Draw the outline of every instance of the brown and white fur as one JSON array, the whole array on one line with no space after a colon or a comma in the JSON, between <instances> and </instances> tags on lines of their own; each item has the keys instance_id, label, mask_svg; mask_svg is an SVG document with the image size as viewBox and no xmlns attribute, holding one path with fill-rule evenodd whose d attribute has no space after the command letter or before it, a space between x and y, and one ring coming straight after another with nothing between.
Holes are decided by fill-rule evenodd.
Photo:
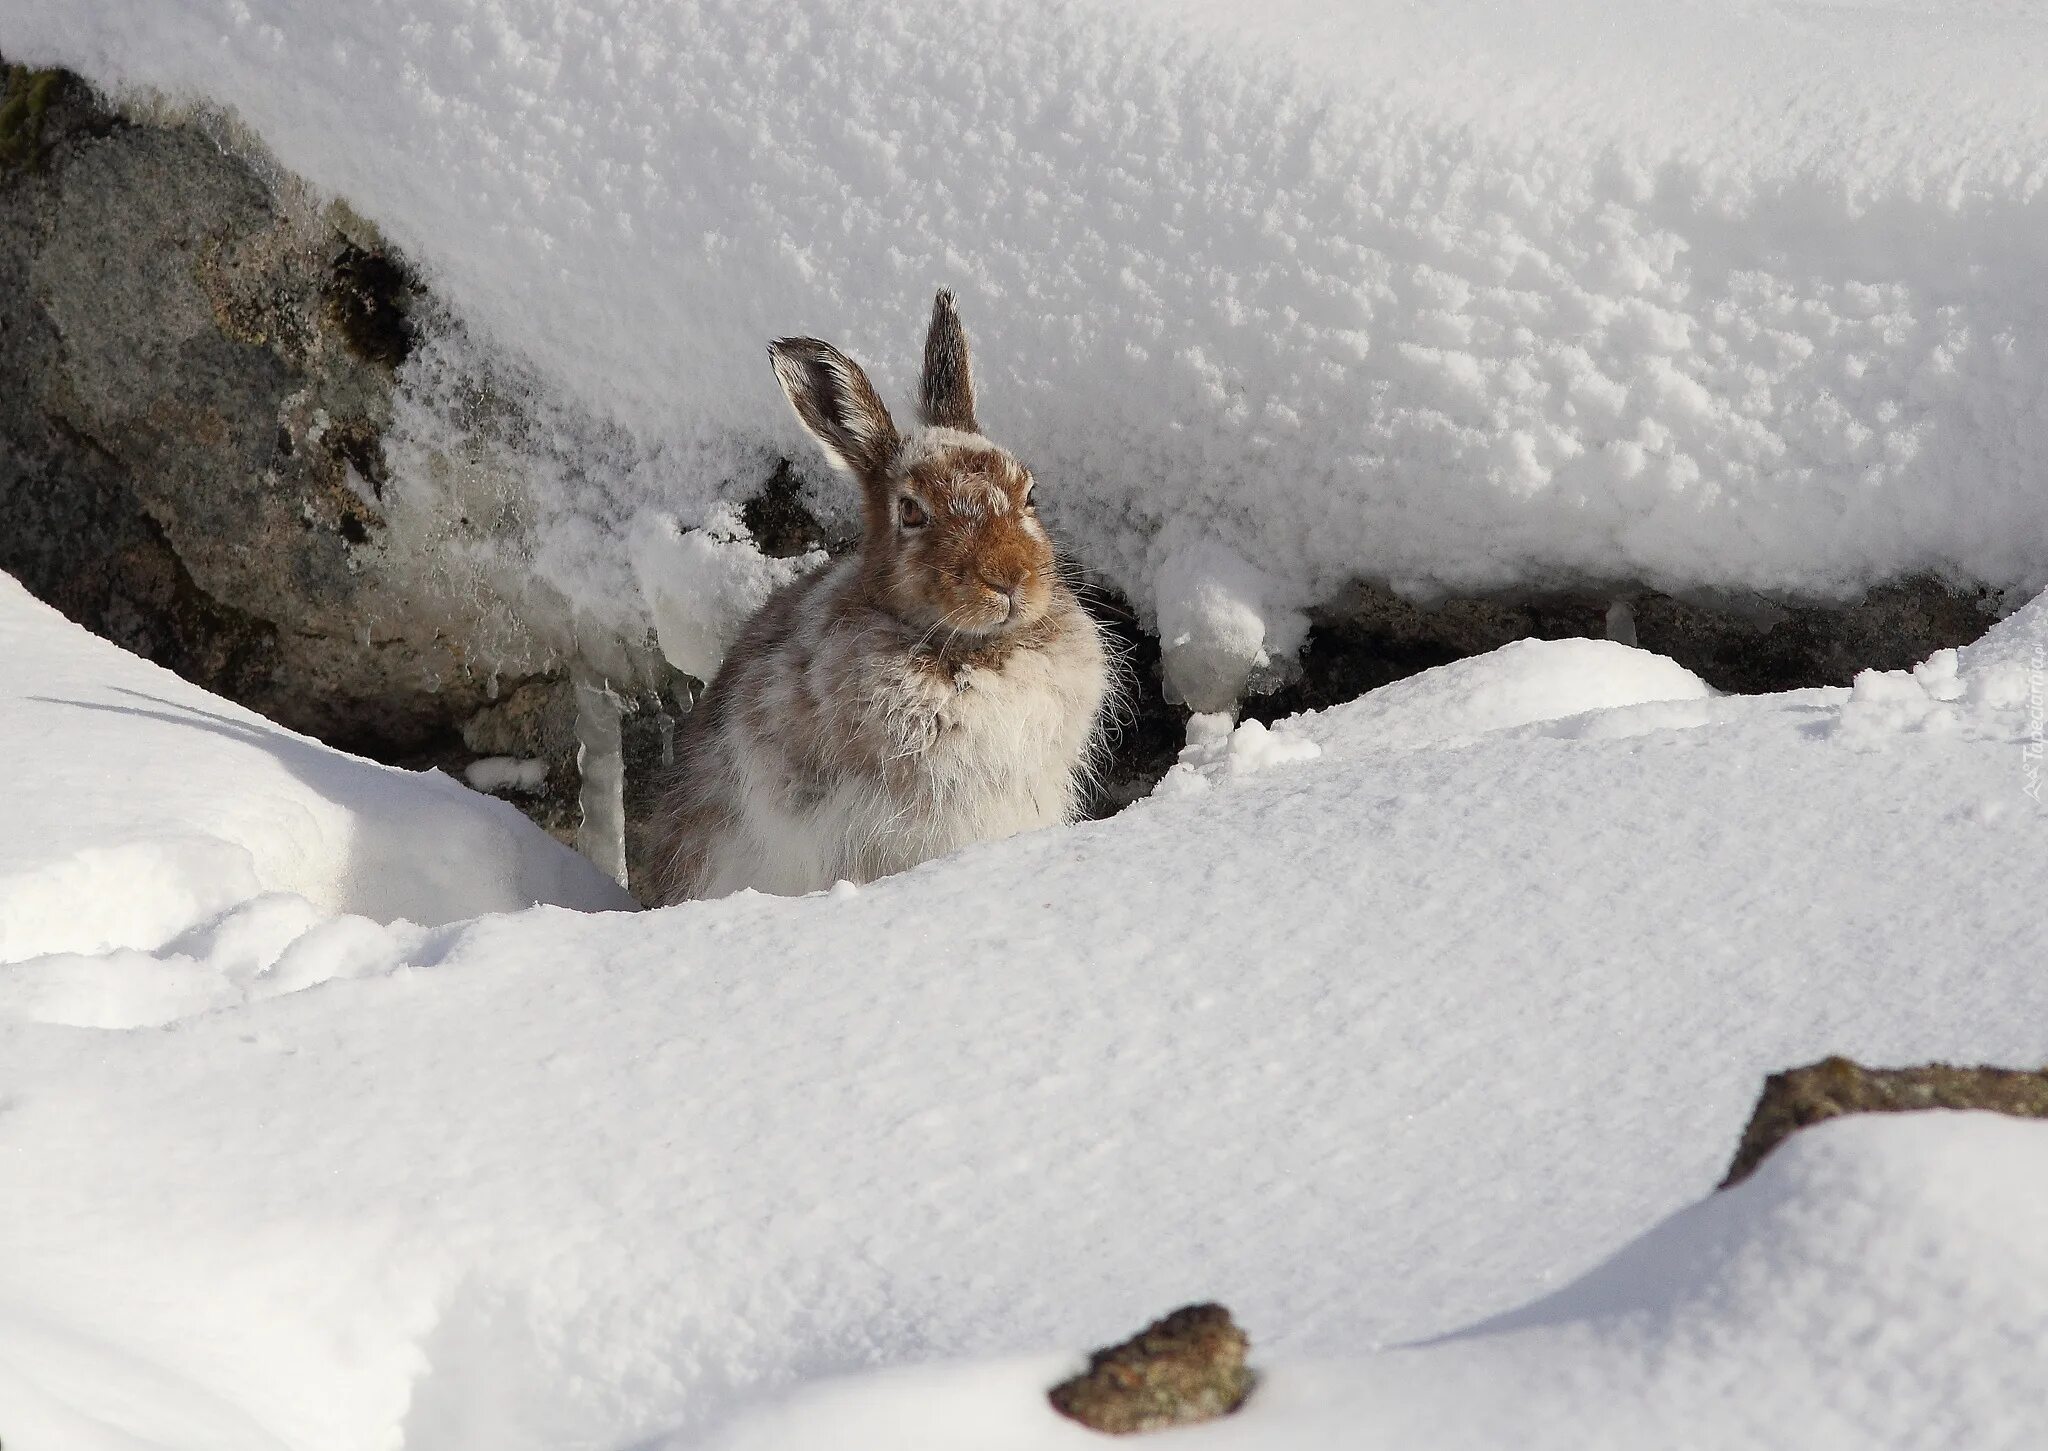
<instances>
[{"instance_id":1,"label":"brown and white fur","mask_svg":"<svg viewBox=\"0 0 2048 1451\"><path fill-rule=\"evenodd\" d=\"M939 291L932 313L920 393L921 428L901 435L860 367L835 348L813 339L780 339L769 348L776 375L804 426L863 491L864 533L859 550L782 589L748 621L678 739L678 778L665 804L654 889L661 904L749 889L788 895L884 876L966 845L1074 820L1110 677L1097 626L1057 574L1052 544L1034 509L1032 475L1017 459L982 436L975 418L968 348L950 292Z\"/></svg>"}]
</instances>

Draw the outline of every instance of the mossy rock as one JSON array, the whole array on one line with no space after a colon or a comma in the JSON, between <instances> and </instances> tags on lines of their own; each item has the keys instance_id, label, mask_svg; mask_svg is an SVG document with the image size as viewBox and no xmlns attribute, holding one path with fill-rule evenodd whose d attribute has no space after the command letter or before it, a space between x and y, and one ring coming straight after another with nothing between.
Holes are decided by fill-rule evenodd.
<instances>
[{"instance_id":1,"label":"mossy rock","mask_svg":"<svg viewBox=\"0 0 2048 1451\"><path fill-rule=\"evenodd\" d=\"M1087 1371L1053 1388L1048 1396L1056 1411L1091 1428L1109 1434L1133 1434L1198 1423L1234 1412L1243 1404L1254 1383L1246 1362L1249 1340L1222 1305L1203 1304L1182 1307L1125 1342L1093 1353Z\"/></svg>"},{"instance_id":2,"label":"mossy rock","mask_svg":"<svg viewBox=\"0 0 2048 1451\"><path fill-rule=\"evenodd\" d=\"M0 90L0 169L31 167L39 162L44 119L63 79L62 71L33 69L9 64L4 71L4 90Z\"/></svg>"},{"instance_id":3,"label":"mossy rock","mask_svg":"<svg viewBox=\"0 0 2048 1451\"><path fill-rule=\"evenodd\" d=\"M1788 1136L1814 1124L1845 1115L1943 1110L1977 1110L2028 1118L2048 1118L2048 1070L2020 1070L1983 1066L1965 1067L1937 1064L1897 1069L1871 1069L1839 1056L1769 1076L1721 1188L1741 1183Z\"/></svg>"}]
</instances>

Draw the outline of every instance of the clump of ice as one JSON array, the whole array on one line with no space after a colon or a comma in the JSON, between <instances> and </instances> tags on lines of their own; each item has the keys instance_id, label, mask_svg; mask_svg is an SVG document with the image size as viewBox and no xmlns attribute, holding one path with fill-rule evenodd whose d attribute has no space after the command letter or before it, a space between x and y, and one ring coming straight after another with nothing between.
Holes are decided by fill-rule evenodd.
<instances>
[{"instance_id":1,"label":"clump of ice","mask_svg":"<svg viewBox=\"0 0 2048 1451\"><path fill-rule=\"evenodd\" d=\"M1165 799L1203 794L1218 782L1259 773L1274 766L1313 759L1321 754L1321 747L1288 721L1271 728L1258 721L1235 722L1227 713L1196 714L1189 718L1186 743L1173 767L1154 789L1153 796Z\"/></svg>"},{"instance_id":2,"label":"clump of ice","mask_svg":"<svg viewBox=\"0 0 2048 1451\"><path fill-rule=\"evenodd\" d=\"M662 654L674 667L702 682L712 679L733 639L750 616L777 589L826 562L822 551L791 559L770 558L759 551L734 504L714 505L704 528L684 529L671 515L643 514L634 527L630 556L634 575L658 634Z\"/></svg>"},{"instance_id":3,"label":"clump of ice","mask_svg":"<svg viewBox=\"0 0 2048 1451\"><path fill-rule=\"evenodd\" d=\"M625 768L623 750L622 703L605 681L581 661L573 678L580 821L575 840L577 849L612 881L624 886L628 879L624 798Z\"/></svg>"},{"instance_id":4,"label":"clump of ice","mask_svg":"<svg viewBox=\"0 0 2048 1451\"><path fill-rule=\"evenodd\" d=\"M534 794L545 788L549 768L546 760L497 756L477 759L464 768L464 778L473 789L487 793L503 793Z\"/></svg>"},{"instance_id":5,"label":"clump of ice","mask_svg":"<svg viewBox=\"0 0 2048 1451\"><path fill-rule=\"evenodd\" d=\"M1255 567L1230 548L1213 540L1199 539L1170 548L1155 572L1153 586L1167 700L1186 703L1197 714L1231 711L1255 675L1276 669L1287 671L1307 632L1307 617L1287 602L1288 586Z\"/></svg>"},{"instance_id":6,"label":"clump of ice","mask_svg":"<svg viewBox=\"0 0 2048 1451\"><path fill-rule=\"evenodd\" d=\"M2029 742L2041 742L2048 713L2048 609L2043 595L1992 628L1981 641L1962 649L1943 649L1909 671L1864 670L1855 677L1835 729L1843 742L1865 749L1886 749L1900 733L1961 734ZM2031 751L2027 758L2038 774L2039 751Z\"/></svg>"}]
</instances>

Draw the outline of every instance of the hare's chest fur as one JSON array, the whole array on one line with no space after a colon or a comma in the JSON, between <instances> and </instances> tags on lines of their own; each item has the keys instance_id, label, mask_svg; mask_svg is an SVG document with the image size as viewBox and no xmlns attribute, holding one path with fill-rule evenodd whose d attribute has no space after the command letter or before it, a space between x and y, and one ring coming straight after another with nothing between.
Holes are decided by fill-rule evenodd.
<instances>
[{"instance_id":1,"label":"hare's chest fur","mask_svg":"<svg viewBox=\"0 0 2048 1451\"><path fill-rule=\"evenodd\" d=\"M1068 599L1032 643L955 662L907 646L898 632L797 627L781 642L757 677L733 682L737 707L720 723L716 771L699 771L699 779L729 783L694 893L710 897L746 887L789 894L821 889L838 880L868 881L968 845L1072 820L1106 687L1106 661L1093 622Z\"/></svg>"}]
</instances>

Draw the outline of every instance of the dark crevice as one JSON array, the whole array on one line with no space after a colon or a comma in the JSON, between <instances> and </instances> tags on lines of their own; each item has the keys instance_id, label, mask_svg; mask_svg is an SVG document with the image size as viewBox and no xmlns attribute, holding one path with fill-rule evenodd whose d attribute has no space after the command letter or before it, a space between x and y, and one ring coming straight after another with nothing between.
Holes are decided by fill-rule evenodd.
<instances>
[{"instance_id":1,"label":"dark crevice","mask_svg":"<svg viewBox=\"0 0 2048 1451\"><path fill-rule=\"evenodd\" d=\"M352 245L344 248L334 263L323 297L330 323L359 358L396 369L412 352L416 339L411 313L418 286L404 265L388 253L372 252Z\"/></svg>"},{"instance_id":2,"label":"dark crevice","mask_svg":"<svg viewBox=\"0 0 2048 1451\"><path fill-rule=\"evenodd\" d=\"M741 506L741 520L762 553L779 558L798 557L818 549L836 554L844 552L856 541L830 533L806 506L792 462L781 459L767 483Z\"/></svg>"}]
</instances>

